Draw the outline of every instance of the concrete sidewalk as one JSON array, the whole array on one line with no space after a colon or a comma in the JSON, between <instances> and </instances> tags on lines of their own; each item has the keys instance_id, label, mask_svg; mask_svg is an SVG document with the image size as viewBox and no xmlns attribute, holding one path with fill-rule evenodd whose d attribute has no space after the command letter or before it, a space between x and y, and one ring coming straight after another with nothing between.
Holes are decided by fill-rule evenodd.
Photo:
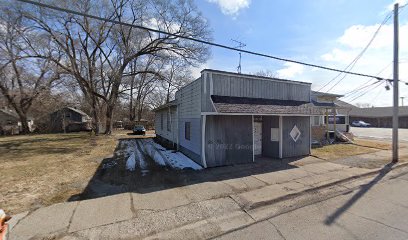
<instances>
[{"instance_id":1,"label":"concrete sidewalk","mask_svg":"<svg viewBox=\"0 0 408 240\"><path fill-rule=\"evenodd\" d=\"M290 164L295 168L283 170L211 182L206 182L147 193L141 193L131 192L87 200L57 204L14 216L10 226L9 239L20 239L41 238L47 236L52 236L56 239L121 239L130 238L134 239L149 238L189 239L194 238L209 238L247 225L277 213L288 209L301 202L308 202L317 197L328 197L334 194L338 194L365 183L366 180L349 181L363 177L369 178L381 169L364 169L333 163L312 157L306 157Z\"/></svg>"}]
</instances>

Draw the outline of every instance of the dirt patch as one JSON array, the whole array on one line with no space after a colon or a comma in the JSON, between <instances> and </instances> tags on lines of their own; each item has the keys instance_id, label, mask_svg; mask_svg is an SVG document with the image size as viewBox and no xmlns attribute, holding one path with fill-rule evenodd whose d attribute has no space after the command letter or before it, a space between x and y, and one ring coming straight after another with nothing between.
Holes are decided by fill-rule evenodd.
<instances>
[{"instance_id":1,"label":"dirt patch","mask_svg":"<svg viewBox=\"0 0 408 240\"><path fill-rule=\"evenodd\" d=\"M100 165L101 161L111 155L116 147L119 138L126 137L128 131L119 131L110 136L91 136L87 133L53 134L48 134L24 136L18 136L4 137L0 138L0 176L2 176L2 185L0 185L0 206L12 214L68 200L73 195L81 193L86 187Z\"/></svg>"}]
</instances>

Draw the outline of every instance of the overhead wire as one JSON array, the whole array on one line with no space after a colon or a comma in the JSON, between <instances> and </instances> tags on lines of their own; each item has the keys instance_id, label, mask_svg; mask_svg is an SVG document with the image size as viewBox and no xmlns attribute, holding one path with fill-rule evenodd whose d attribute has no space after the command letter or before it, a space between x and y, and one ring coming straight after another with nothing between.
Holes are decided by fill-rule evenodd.
<instances>
[{"instance_id":1,"label":"overhead wire","mask_svg":"<svg viewBox=\"0 0 408 240\"><path fill-rule=\"evenodd\" d=\"M204 44L212 46L226 49L239 52L246 53L251 55L263 57L272 59L280 61L288 62L302 65L315 68L347 74L363 77L374 78L378 78L377 76L344 70L334 68L311 63L304 62L281 57L280 57L243 49L240 49L205 40L194 38L189 36L185 36L173 33L134 24L123 22L117 20L105 18L65 8L55 6L48 4L30 0L16 0L18 1L34 5L45 8L52 9L58 11L72 14L90 18L115 24L131 27L165 35L187 40L193 41ZM389 79L382 79L385 80L391 80Z\"/></svg>"},{"instance_id":2,"label":"overhead wire","mask_svg":"<svg viewBox=\"0 0 408 240\"><path fill-rule=\"evenodd\" d=\"M371 87L375 86L373 87L375 88L368 89L364 92L354 98L349 101L352 102L359 98L360 98L365 95L369 92L379 87L380 85L381 87L382 82L380 81L378 82L376 83L378 84L373 84Z\"/></svg>"},{"instance_id":3,"label":"overhead wire","mask_svg":"<svg viewBox=\"0 0 408 240\"><path fill-rule=\"evenodd\" d=\"M373 42L377 36L381 29L388 21L392 16L393 11L386 15L386 16L382 22L376 30L367 44L363 49L353 60L344 70L347 71L351 71L367 50ZM323 89L344 73L340 73L337 75L317 91L321 91ZM347 74L343 74L345 75L333 85L325 92L329 92L331 90L346 78Z\"/></svg>"},{"instance_id":4,"label":"overhead wire","mask_svg":"<svg viewBox=\"0 0 408 240\"><path fill-rule=\"evenodd\" d=\"M376 79L377 78L372 78L370 79L366 82L362 84L356 88L344 94L343 93L344 97L348 97L348 95L352 94L359 91L360 90L366 87L367 87L367 85L365 85L372 81ZM389 68L393 62L391 60L391 62L378 72L376 75L379 75ZM377 79L377 81L381 81L379 80ZM369 86L370 86L369 84L368 87Z\"/></svg>"}]
</instances>

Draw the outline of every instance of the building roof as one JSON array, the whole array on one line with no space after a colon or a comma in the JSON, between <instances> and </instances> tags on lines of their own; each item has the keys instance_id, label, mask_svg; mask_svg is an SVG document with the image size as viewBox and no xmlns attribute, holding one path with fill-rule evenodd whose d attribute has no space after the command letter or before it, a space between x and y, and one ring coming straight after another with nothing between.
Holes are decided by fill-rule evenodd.
<instances>
[{"instance_id":1,"label":"building roof","mask_svg":"<svg viewBox=\"0 0 408 240\"><path fill-rule=\"evenodd\" d=\"M261 76L250 74L244 74L240 73L223 71L219 70L211 69L203 69L201 72L201 73L205 71L212 72L216 73L223 74L233 75L239 77L245 77L261 79L276 81L280 81L289 82L297 84L301 84L310 85L312 84L310 82L306 82L291 80L276 78Z\"/></svg>"},{"instance_id":2,"label":"building roof","mask_svg":"<svg viewBox=\"0 0 408 240\"><path fill-rule=\"evenodd\" d=\"M351 104L341 100L336 100L334 101L336 105L346 108L353 109L353 108L357 108L357 107Z\"/></svg>"},{"instance_id":3,"label":"building roof","mask_svg":"<svg viewBox=\"0 0 408 240\"><path fill-rule=\"evenodd\" d=\"M68 109L72 111L76 112L81 115L87 117L89 117L88 114L87 114L84 112L78 109L71 107L65 107Z\"/></svg>"},{"instance_id":4,"label":"building roof","mask_svg":"<svg viewBox=\"0 0 408 240\"><path fill-rule=\"evenodd\" d=\"M317 96L324 96L337 97L339 98L345 96L343 95L330 93L315 91L311 91L311 94Z\"/></svg>"},{"instance_id":5,"label":"building roof","mask_svg":"<svg viewBox=\"0 0 408 240\"><path fill-rule=\"evenodd\" d=\"M18 120L19 118L19 116L13 111L2 109L0 109L0 113L1 112L14 118Z\"/></svg>"},{"instance_id":6,"label":"building roof","mask_svg":"<svg viewBox=\"0 0 408 240\"><path fill-rule=\"evenodd\" d=\"M313 100L310 102L316 107L325 107L328 108L326 107L334 108L338 106L335 103L331 102L320 102Z\"/></svg>"},{"instance_id":7,"label":"building roof","mask_svg":"<svg viewBox=\"0 0 408 240\"><path fill-rule=\"evenodd\" d=\"M169 107L173 107L177 106L177 104L176 100L172 100L174 101L171 101L154 109L152 110L154 111L158 111Z\"/></svg>"},{"instance_id":8,"label":"building roof","mask_svg":"<svg viewBox=\"0 0 408 240\"><path fill-rule=\"evenodd\" d=\"M393 107L381 107L363 108L359 108L355 107L350 111L349 115L353 117L392 117L393 115ZM408 106L403 106L405 107L399 107L399 116L408 116Z\"/></svg>"},{"instance_id":9,"label":"building roof","mask_svg":"<svg viewBox=\"0 0 408 240\"><path fill-rule=\"evenodd\" d=\"M321 114L320 110L316 108L311 104L306 102L287 100L268 99L252 98L235 97L215 96L211 96L212 99L217 112L222 113L234 113L257 114L261 115L264 114L275 114L304 115L319 115Z\"/></svg>"}]
</instances>

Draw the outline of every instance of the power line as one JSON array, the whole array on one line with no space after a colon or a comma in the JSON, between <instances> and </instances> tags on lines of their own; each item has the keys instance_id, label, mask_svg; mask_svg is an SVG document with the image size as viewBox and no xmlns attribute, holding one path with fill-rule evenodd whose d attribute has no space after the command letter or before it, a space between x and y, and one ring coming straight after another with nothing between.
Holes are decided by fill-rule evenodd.
<instances>
[{"instance_id":1,"label":"power line","mask_svg":"<svg viewBox=\"0 0 408 240\"><path fill-rule=\"evenodd\" d=\"M380 81L376 84L371 85L375 87L371 89L368 89L364 92L358 96L354 98L351 100L349 101L352 102L356 100L356 99L360 98L365 95L369 92L379 87L380 85L381 87L382 81L381 83Z\"/></svg>"},{"instance_id":2,"label":"power line","mask_svg":"<svg viewBox=\"0 0 408 240\"><path fill-rule=\"evenodd\" d=\"M371 85L365 86L365 85L371 81L375 79L376 78L372 78L370 79L366 82L362 84L358 87L351 91L344 94L344 97L350 97L348 96L346 95L352 95L357 92ZM384 72L384 71L390 67L393 62L391 61L389 64L379 71L376 75L379 75ZM372 83L374 84L377 82ZM379 79L378 81L380 81Z\"/></svg>"},{"instance_id":3,"label":"power line","mask_svg":"<svg viewBox=\"0 0 408 240\"><path fill-rule=\"evenodd\" d=\"M354 67L358 61L364 54L377 36L384 24L386 24L391 17L392 16L392 12L387 15L374 33L370 40L364 48L355 58L344 70L351 71ZM343 80L345 79L347 75L345 73L344 76L339 80L330 88L325 92L328 92L334 88L336 86ZM338 78L342 73L340 73L332 79L322 87L318 90L320 91L327 86L332 82Z\"/></svg>"},{"instance_id":4,"label":"power line","mask_svg":"<svg viewBox=\"0 0 408 240\"><path fill-rule=\"evenodd\" d=\"M137 25L106 18L100 17L93 15L72 10L38 2L29 0L16 0L18 1L35 5L41 7L47 8L72 14L90 18L98 20L112 23L126 26L140 29L148 31L162 34L192 41L198 42L204 44L226 49L246 53L252 55L268 58L281 61L288 62L321 69L331 71L347 74L364 77L373 78L377 78L379 77L367 74L348 71L338 69L315 64L303 62L275 56L270 55L252 51L231 47L224 45L212 42L191 37L187 36L184 36L160 30ZM384 80L392 80L390 79L381 79Z\"/></svg>"}]
</instances>

